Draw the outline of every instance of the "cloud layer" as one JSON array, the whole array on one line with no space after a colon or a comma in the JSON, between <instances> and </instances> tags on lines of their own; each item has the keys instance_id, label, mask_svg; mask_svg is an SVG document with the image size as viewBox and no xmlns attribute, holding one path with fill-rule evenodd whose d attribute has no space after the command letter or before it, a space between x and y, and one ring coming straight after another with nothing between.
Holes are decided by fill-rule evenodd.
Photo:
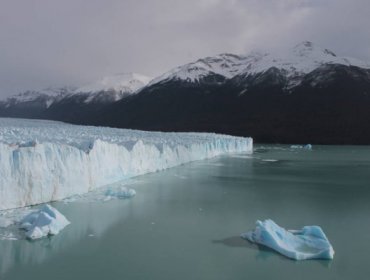
<instances>
[{"instance_id":1,"label":"cloud layer","mask_svg":"<svg viewBox=\"0 0 370 280\"><path fill-rule=\"evenodd\" d=\"M191 61L200 57L224 52L245 53L253 49L278 49L290 47L304 40L310 40L339 54L370 60L370 38L368 28L370 24L370 2L366 0L189 0L65 0L0 0L0 96L5 96L27 89L43 88L51 85L58 86L69 84L80 85L110 74L133 71L153 76L158 75L177 65Z\"/></svg>"}]
</instances>

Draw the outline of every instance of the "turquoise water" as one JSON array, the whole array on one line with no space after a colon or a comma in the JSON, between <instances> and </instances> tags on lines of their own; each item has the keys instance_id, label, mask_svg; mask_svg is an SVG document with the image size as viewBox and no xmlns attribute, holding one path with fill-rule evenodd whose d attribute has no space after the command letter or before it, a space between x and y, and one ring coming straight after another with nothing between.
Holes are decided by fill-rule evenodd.
<instances>
[{"instance_id":1,"label":"turquoise water","mask_svg":"<svg viewBox=\"0 0 370 280\"><path fill-rule=\"evenodd\" d=\"M72 223L57 236L34 242L24 241L0 241L0 279L149 279L354 279L368 279L370 272L369 258L370 250L370 147L315 146L312 151L290 149L285 146L257 146L252 157L243 155L222 157L210 160L188 164L165 171L135 178L128 186L137 190L137 196L129 200L117 200L106 202L75 201L67 204L62 202L53 203ZM318 224L322 227L333 245L336 253L333 261L316 260L299 262L290 260L265 248L260 248L239 238L239 234L253 228L256 220L271 218L284 227L295 229L307 225Z\"/></svg>"}]
</instances>

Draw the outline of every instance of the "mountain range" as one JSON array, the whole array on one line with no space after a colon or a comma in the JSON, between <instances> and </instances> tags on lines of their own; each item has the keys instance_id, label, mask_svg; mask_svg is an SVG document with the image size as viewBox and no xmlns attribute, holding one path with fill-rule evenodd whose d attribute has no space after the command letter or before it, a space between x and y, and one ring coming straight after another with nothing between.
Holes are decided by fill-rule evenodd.
<instances>
[{"instance_id":1,"label":"mountain range","mask_svg":"<svg viewBox=\"0 0 370 280\"><path fill-rule=\"evenodd\" d=\"M252 52L246 55L222 54L204 58L175 68L154 79L138 74L122 74L104 78L92 84L77 88L68 87L55 89L51 88L40 91L28 91L0 101L0 116L51 119L81 124L98 125L148 130L175 131L203 131L253 137L257 142L276 143L351 144L370 144L370 133L367 128L370 118L370 64L351 58L337 56L333 51L319 47L307 41L278 54L263 52Z\"/></svg>"}]
</instances>

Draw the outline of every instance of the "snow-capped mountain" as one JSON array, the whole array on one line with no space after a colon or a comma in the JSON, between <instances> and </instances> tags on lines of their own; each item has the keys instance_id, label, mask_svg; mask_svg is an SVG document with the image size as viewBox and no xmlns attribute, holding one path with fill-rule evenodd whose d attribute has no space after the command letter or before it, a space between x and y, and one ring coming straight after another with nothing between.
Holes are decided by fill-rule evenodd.
<instances>
[{"instance_id":1,"label":"snow-capped mountain","mask_svg":"<svg viewBox=\"0 0 370 280\"><path fill-rule=\"evenodd\" d=\"M91 84L76 89L76 92L94 92L109 91L113 90L118 92L122 92L133 93L145 86L153 79L151 78L140 74L134 73L125 73L121 74L117 74L112 76L105 77Z\"/></svg>"},{"instance_id":2,"label":"snow-capped mountain","mask_svg":"<svg viewBox=\"0 0 370 280\"><path fill-rule=\"evenodd\" d=\"M0 115L18 116L26 117L29 115L33 117L43 117L47 111L52 113L53 110L63 110L60 108L68 105L71 111L73 106L77 107L93 105L95 107L101 104L108 104L119 100L127 96L137 93L143 87L152 79L146 76L134 73L127 73L125 74L119 74L103 78L100 80L90 84L79 88L72 87L54 88L49 88L38 90L26 91L16 95L12 96L0 101Z\"/></svg>"},{"instance_id":3,"label":"snow-capped mountain","mask_svg":"<svg viewBox=\"0 0 370 280\"><path fill-rule=\"evenodd\" d=\"M226 80L241 75L245 77L247 76L265 72L272 68L278 69L287 77L293 79L292 84L298 83L294 79L312 71L323 65L330 64L336 64L348 66L354 66L370 69L370 63L366 63L353 58L343 57L337 56L333 51L317 46L311 42L305 41L284 52L277 53L273 53L254 51L247 55L222 54L197 60L197 61L177 67L151 81L148 86L169 81L200 82L208 76L214 75L218 75L222 77Z\"/></svg>"},{"instance_id":4,"label":"snow-capped mountain","mask_svg":"<svg viewBox=\"0 0 370 280\"><path fill-rule=\"evenodd\" d=\"M236 75L241 73L245 66L248 61L247 57L244 57L232 54L221 54L216 56L203 58L191 63L181 66L177 67L162 75L152 80L149 84L149 86L159 83L161 83L172 80L175 80L191 82L199 82L206 77L212 75L217 75L222 77L226 79L231 78ZM253 60L253 58L251 57L248 59Z\"/></svg>"},{"instance_id":5,"label":"snow-capped mountain","mask_svg":"<svg viewBox=\"0 0 370 280\"><path fill-rule=\"evenodd\" d=\"M293 76L306 74L325 64L338 64L348 66L357 66L363 68L370 68L370 64L367 64L352 58L338 57L333 51L319 47L308 40L297 45L293 48L287 51L278 54L266 53L262 55L252 63L248 63L247 67L243 70L243 74L251 74L264 72L273 67L285 71L287 76Z\"/></svg>"},{"instance_id":6,"label":"snow-capped mountain","mask_svg":"<svg viewBox=\"0 0 370 280\"><path fill-rule=\"evenodd\" d=\"M126 96L133 94L137 92L142 88L146 86L152 79L152 78L140 74L134 73L124 73L111 76L105 77L93 83L79 88L74 91L74 94L77 94L86 96L85 103L94 102L98 102L107 101L112 102L117 101L121 99Z\"/></svg>"},{"instance_id":7,"label":"snow-capped mountain","mask_svg":"<svg viewBox=\"0 0 370 280\"><path fill-rule=\"evenodd\" d=\"M98 81L79 88L68 87L60 88L50 88L39 90L27 91L0 101L0 116L7 117L38 118L69 121L86 122L94 115L98 115L101 110L110 104L118 101L128 96L135 94L151 80L151 78L135 73L130 73L126 74L122 74L106 77Z\"/></svg>"},{"instance_id":8,"label":"snow-capped mountain","mask_svg":"<svg viewBox=\"0 0 370 280\"><path fill-rule=\"evenodd\" d=\"M277 53L267 52L253 52L247 55L234 55L226 54L200 59L192 63L180 66L156 78L132 98L123 100L113 104L96 119L91 119L92 124L149 130L174 131L202 131L223 133L237 135L252 135L256 142L350 144L370 144L370 133L367 128L370 117L370 64L355 59L337 56L334 52L317 46L310 42L303 42L284 52Z\"/></svg>"},{"instance_id":9,"label":"snow-capped mountain","mask_svg":"<svg viewBox=\"0 0 370 280\"><path fill-rule=\"evenodd\" d=\"M4 104L6 107L13 106L18 104L35 102L41 104L39 105L48 108L53 103L61 99L69 94L76 89L72 87L68 87L56 88L50 87L45 89L39 90L31 90L20 93L2 100L0 100L0 104Z\"/></svg>"},{"instance_id":10,"label":"snow-capped mountain","mask_svg":"<svg viewBox=\"0 0 370 280\"><path fill-rule=\"evenodd\" d=\"M59 98L48 95L47 103L43 101L44 106L37 106L38 98L34 99L30 93L18 96L19 102L7 103L0 103L0 116L54 119L81 124L99 125L149 130L174 131L196 131L215 132L253 137L256 141L285 143L370 144L370 133L367 128L370 117L370 64L356 59L338 56L332 51L306 41L280 53L255 51L245 55L223 54L204 58L175 68L152 80L137 74L121 75L112 76L64 94Z\"/></svg>"}]
</instances>

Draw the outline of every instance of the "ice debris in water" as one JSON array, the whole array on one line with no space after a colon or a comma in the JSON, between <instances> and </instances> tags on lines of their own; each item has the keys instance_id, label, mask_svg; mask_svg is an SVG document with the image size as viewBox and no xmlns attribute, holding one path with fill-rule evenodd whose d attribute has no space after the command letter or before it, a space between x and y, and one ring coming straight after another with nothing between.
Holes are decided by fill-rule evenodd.
<instances>
[{"instance_id":1,"label":"ice debris in water","mask_svg":"<svg viewBox=\"0 0 370 280\"><path fill-rule=\"evenodd\" d=\"M274 159L264 159L261 161L266 162L278 162L278 160Z\"/></svg>"},{"instance_id":2,"label":"ice debris in water","mask_svg":"<svg viewBox=\"0 0 370 280\"><path fill-rule=\"evenodd\" d=\"M136 191L132 189L129 189L125 187L121 187L117 188L111 188L107 190L106 190L105 194L106 198L105 200L109 200L114 198L123 199L130 198L136 195Z\"/></svg>"},{"instance_id":3,"label":"ice debris in water","mask_svg":"<svg viewBox=\"0 0 370 280\"><path fill-rule=\"evenodd\" d=\"M291 147L289 148L296 149L301 149L312 150L312 146L311 144L307 144L305 145L291 145Z\"/></svg>"},{"instance_id":4,"label":"ice debris in water","mask_svg":"<svg viewBox=\"0 0 370 280\"><path fill-rule=\"evenodd\" d=\"M2 217L0 217L0 228L6 228L12 225L13 225L14 222L9 219Z\"/></svg>"},{"instance_id":5,"label":"ice debris in water","mask_svg":"<svg viewBox=\"0 0 370 280\"><path fill-rule=\"evenodd\" d=\"M49 235L56 235L68 225L71 224L58 210L47 204L40 209L29 214L21 220L21 228L26 230L26 237L33 240L48 236Z\"/></svg>"},{"instance_id":6,"label":"ice debris in water","mask_svg":"<svg viewBox=\"0 0 370 280\"><path fill-rule=\"evenodd\" d=\"M318 226L306 226L299 230L287 230L279 226L272 220L269 219L264 221L256 221L256 229L242 234L241 237L250 241L251 242L266 246L289 258L297 260L316 259L333 259L334 255L334 251L328 239L321 228Z\"/></svg>"}]
</instances>

